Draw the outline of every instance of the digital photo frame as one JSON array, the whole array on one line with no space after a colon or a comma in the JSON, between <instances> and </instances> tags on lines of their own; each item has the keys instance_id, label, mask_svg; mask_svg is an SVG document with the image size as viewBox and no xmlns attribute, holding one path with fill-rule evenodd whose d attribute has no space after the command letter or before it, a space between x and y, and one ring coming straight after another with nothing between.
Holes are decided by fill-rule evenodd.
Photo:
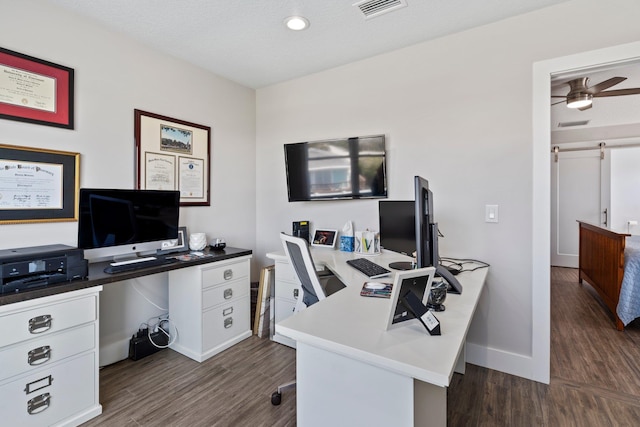
<instances>
[{"instance_id":1,"label":"digital photo frame","mask_svg":"<svg viewBox=\"0 0 640 427\"><path fill-rule=\"evenodd\" d=\"M337 230L327 229L315 229L311 243L312 246L317 247L334 248L337 238Z\"/></svg>"},{"instance_id":2,"label":"digital photo frame","mask_svg":"<svg viewBox=\"0 0 640 427\"><path fill-rule=\"evenodd\" d=\"M414 322L408 322L415 319L414 312L419 318L427 311L426 307L433 279L436 271L435 267L425 267L425 268L401 271L397 272L395 276L390 299L389 311L387 317L386 330L391 330Z\"/></svg>"}]
</instances>

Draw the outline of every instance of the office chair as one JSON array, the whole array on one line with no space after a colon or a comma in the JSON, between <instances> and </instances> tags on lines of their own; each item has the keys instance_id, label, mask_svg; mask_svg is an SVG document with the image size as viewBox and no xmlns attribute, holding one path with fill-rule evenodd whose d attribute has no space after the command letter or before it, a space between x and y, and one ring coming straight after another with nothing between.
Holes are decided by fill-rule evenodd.
<instances>
[{"instance_id":1,"label":"office chair","mask_svg":"<svg viewBox=\"0 0 640 427\"><path fill-rule=\"evenodd\" d=\"M310 252L308 243L305 239L281 233L280 237L286 254L300 282L302 294L298 296L294 312L300 311L311 305L325 298L335 292L346 286L334 276L328 280L324 287L321 284L314 264ZM271 403L278 406L281 402L281 394L283 390L294 387L297 382L293 381L278 386L277 390L271 395Z\"/></svg>"}]
</instances>

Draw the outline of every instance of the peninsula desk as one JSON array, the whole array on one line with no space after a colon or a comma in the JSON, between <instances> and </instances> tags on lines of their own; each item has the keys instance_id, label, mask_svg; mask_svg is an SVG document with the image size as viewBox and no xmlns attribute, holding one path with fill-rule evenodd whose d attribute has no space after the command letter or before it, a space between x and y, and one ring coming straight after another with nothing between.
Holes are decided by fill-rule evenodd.
<instances>
[{"instance_id":1,"label":"peninsula desk","mask_svg":"<svg viewBox=\"0 0 640 427\"><path fill-rule=\"evenodd\" d=\"M303 426L346 426L350 425L383 426L446 426L447 410L447 389L454 372L464 373L466 336L487 276L487 268L460 273L457 277L464 288L461 295L448 294L445 302L446 310L435 314L441 324L442 336L431 336L415 318L405 326L389 331L385 330L390 300L385 298L362 297L360 292L365 281L371 281L345 262L362 255L312 247L312 256L317 267L325 267L333 272L347 287L275 325L275 332L296 341L297 424ZM385 251L379 255L368 258L386 268L390 262L410 259L394 252ZM272 253L266 255L276 261L276 267L287 260L283 253ZM373 281L393 281L392 276Z\"/></svg>"}]
</instances>

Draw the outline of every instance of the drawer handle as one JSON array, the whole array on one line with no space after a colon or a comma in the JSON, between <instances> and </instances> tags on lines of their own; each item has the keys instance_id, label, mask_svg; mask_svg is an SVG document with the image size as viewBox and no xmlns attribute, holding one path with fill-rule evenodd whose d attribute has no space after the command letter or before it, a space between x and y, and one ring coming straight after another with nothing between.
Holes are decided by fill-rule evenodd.
<instances>
[{"instance_id":1,"label":"drawer handle","mask_svg":"<svg viewBox=\"0 0 640 427\"><path fill-rule=\"evenodd\" d=\"M46 315L38 316L30 319L28 327L30 334L37 334L42 333L50 329L52 325L52 316L47 314Z\"/></svg>"},{"instance_id":2,"label":"drawer handle","mask_svg":"<svg viewBox=\"0 0 640 427\"><path fill-rule=\"evenodd\" d=\"M298 290L297 288L293 290L293 295L294 299L298 299L299 293L299 288Z\"/></svg>"},{"instance_id":3,"label":"drawer handle","mask_svg":"<svg viewBox=\"0 0 640 427\"><path fill-rule=\"evenodd\" d=\"M224 315L222 316L227 316L233 313L233 307L229 307L229 308L224 309L222 314Z\"/></svg>"},{"instance_id":4,"label":"drawer handle","mask_svg":"<svg viewBox=\"0 0 640 427\"><path fill-rule=\"evenodd\" d=\"M226 299L231 299L233 296L233 289L231 288L227 288L229 289L225 289L223 295L225 300Z\"/></svg>"},{"instance_id":5,"label":"drawer handle","mask_svg":"<svg viewBox=\"0 0 640 427\"><path fill-rule=\"evenodd\" d=\"M229 280L232 279L233 275L233 271L232 269L228 269L224 271L223 276L225 280Z\"/></svg>"},{"instance_id":6,"label":"drawer handle","mask_svg":"<svg viewBox=\"0 0 640 427\"><path fill-rule=\"evenodd\" d=\"M45 393L35 397L31 399L27 402L27 412L32 415L37 414L45 410L49 407L51 397L50 393Z\"/></svg>"},{"instance_id":7,"label":"drawer handle","mask_svg":"<svg viewBox=\"0 0 640 427\"><path fill-rule=\"evenodd\" d=\"M224 319L224 328L227 329L232 327L233 323L233 318L231 317Z\"/></svg>"},{"instance_id":8,"label":"drawer handle","mask_svg":"<svg viewBox=\"0 0 640 427\"><path fill-rule=\"evenodd\" d=\"M36 348L28 352L28 364L32 366L41 364L47 362L51 357L51 350L50 346L41 346L43 347Z\"/></svg>"}]
</instances>

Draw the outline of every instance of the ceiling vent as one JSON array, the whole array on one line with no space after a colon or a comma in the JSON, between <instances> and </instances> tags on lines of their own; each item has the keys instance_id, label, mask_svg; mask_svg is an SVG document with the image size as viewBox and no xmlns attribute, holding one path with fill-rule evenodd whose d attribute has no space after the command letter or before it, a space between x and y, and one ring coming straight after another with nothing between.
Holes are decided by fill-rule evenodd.
<instances>
[{"instance_id":1,"label":"ceiling vent","mask_svg":"<svg viewBox=\"0 0 640 427\"><path fill-rule=\"evenodd\" d=\"M560 122L558 124L558 128L572 127L577 126L583 126L588 124L590 120L582 120L580 121Z\"/></svg>"},{"instance_id":2,"label":"ceiling vent","mask_svg":"<svg viewBox=\"0 0 640 427\"><path fill-rule=\"evenodd\" d=\"M407 0L363 0L352 5L358 7L366 19L368 19L382 15L407 6Z\"/></svg>"}]
</instances>

